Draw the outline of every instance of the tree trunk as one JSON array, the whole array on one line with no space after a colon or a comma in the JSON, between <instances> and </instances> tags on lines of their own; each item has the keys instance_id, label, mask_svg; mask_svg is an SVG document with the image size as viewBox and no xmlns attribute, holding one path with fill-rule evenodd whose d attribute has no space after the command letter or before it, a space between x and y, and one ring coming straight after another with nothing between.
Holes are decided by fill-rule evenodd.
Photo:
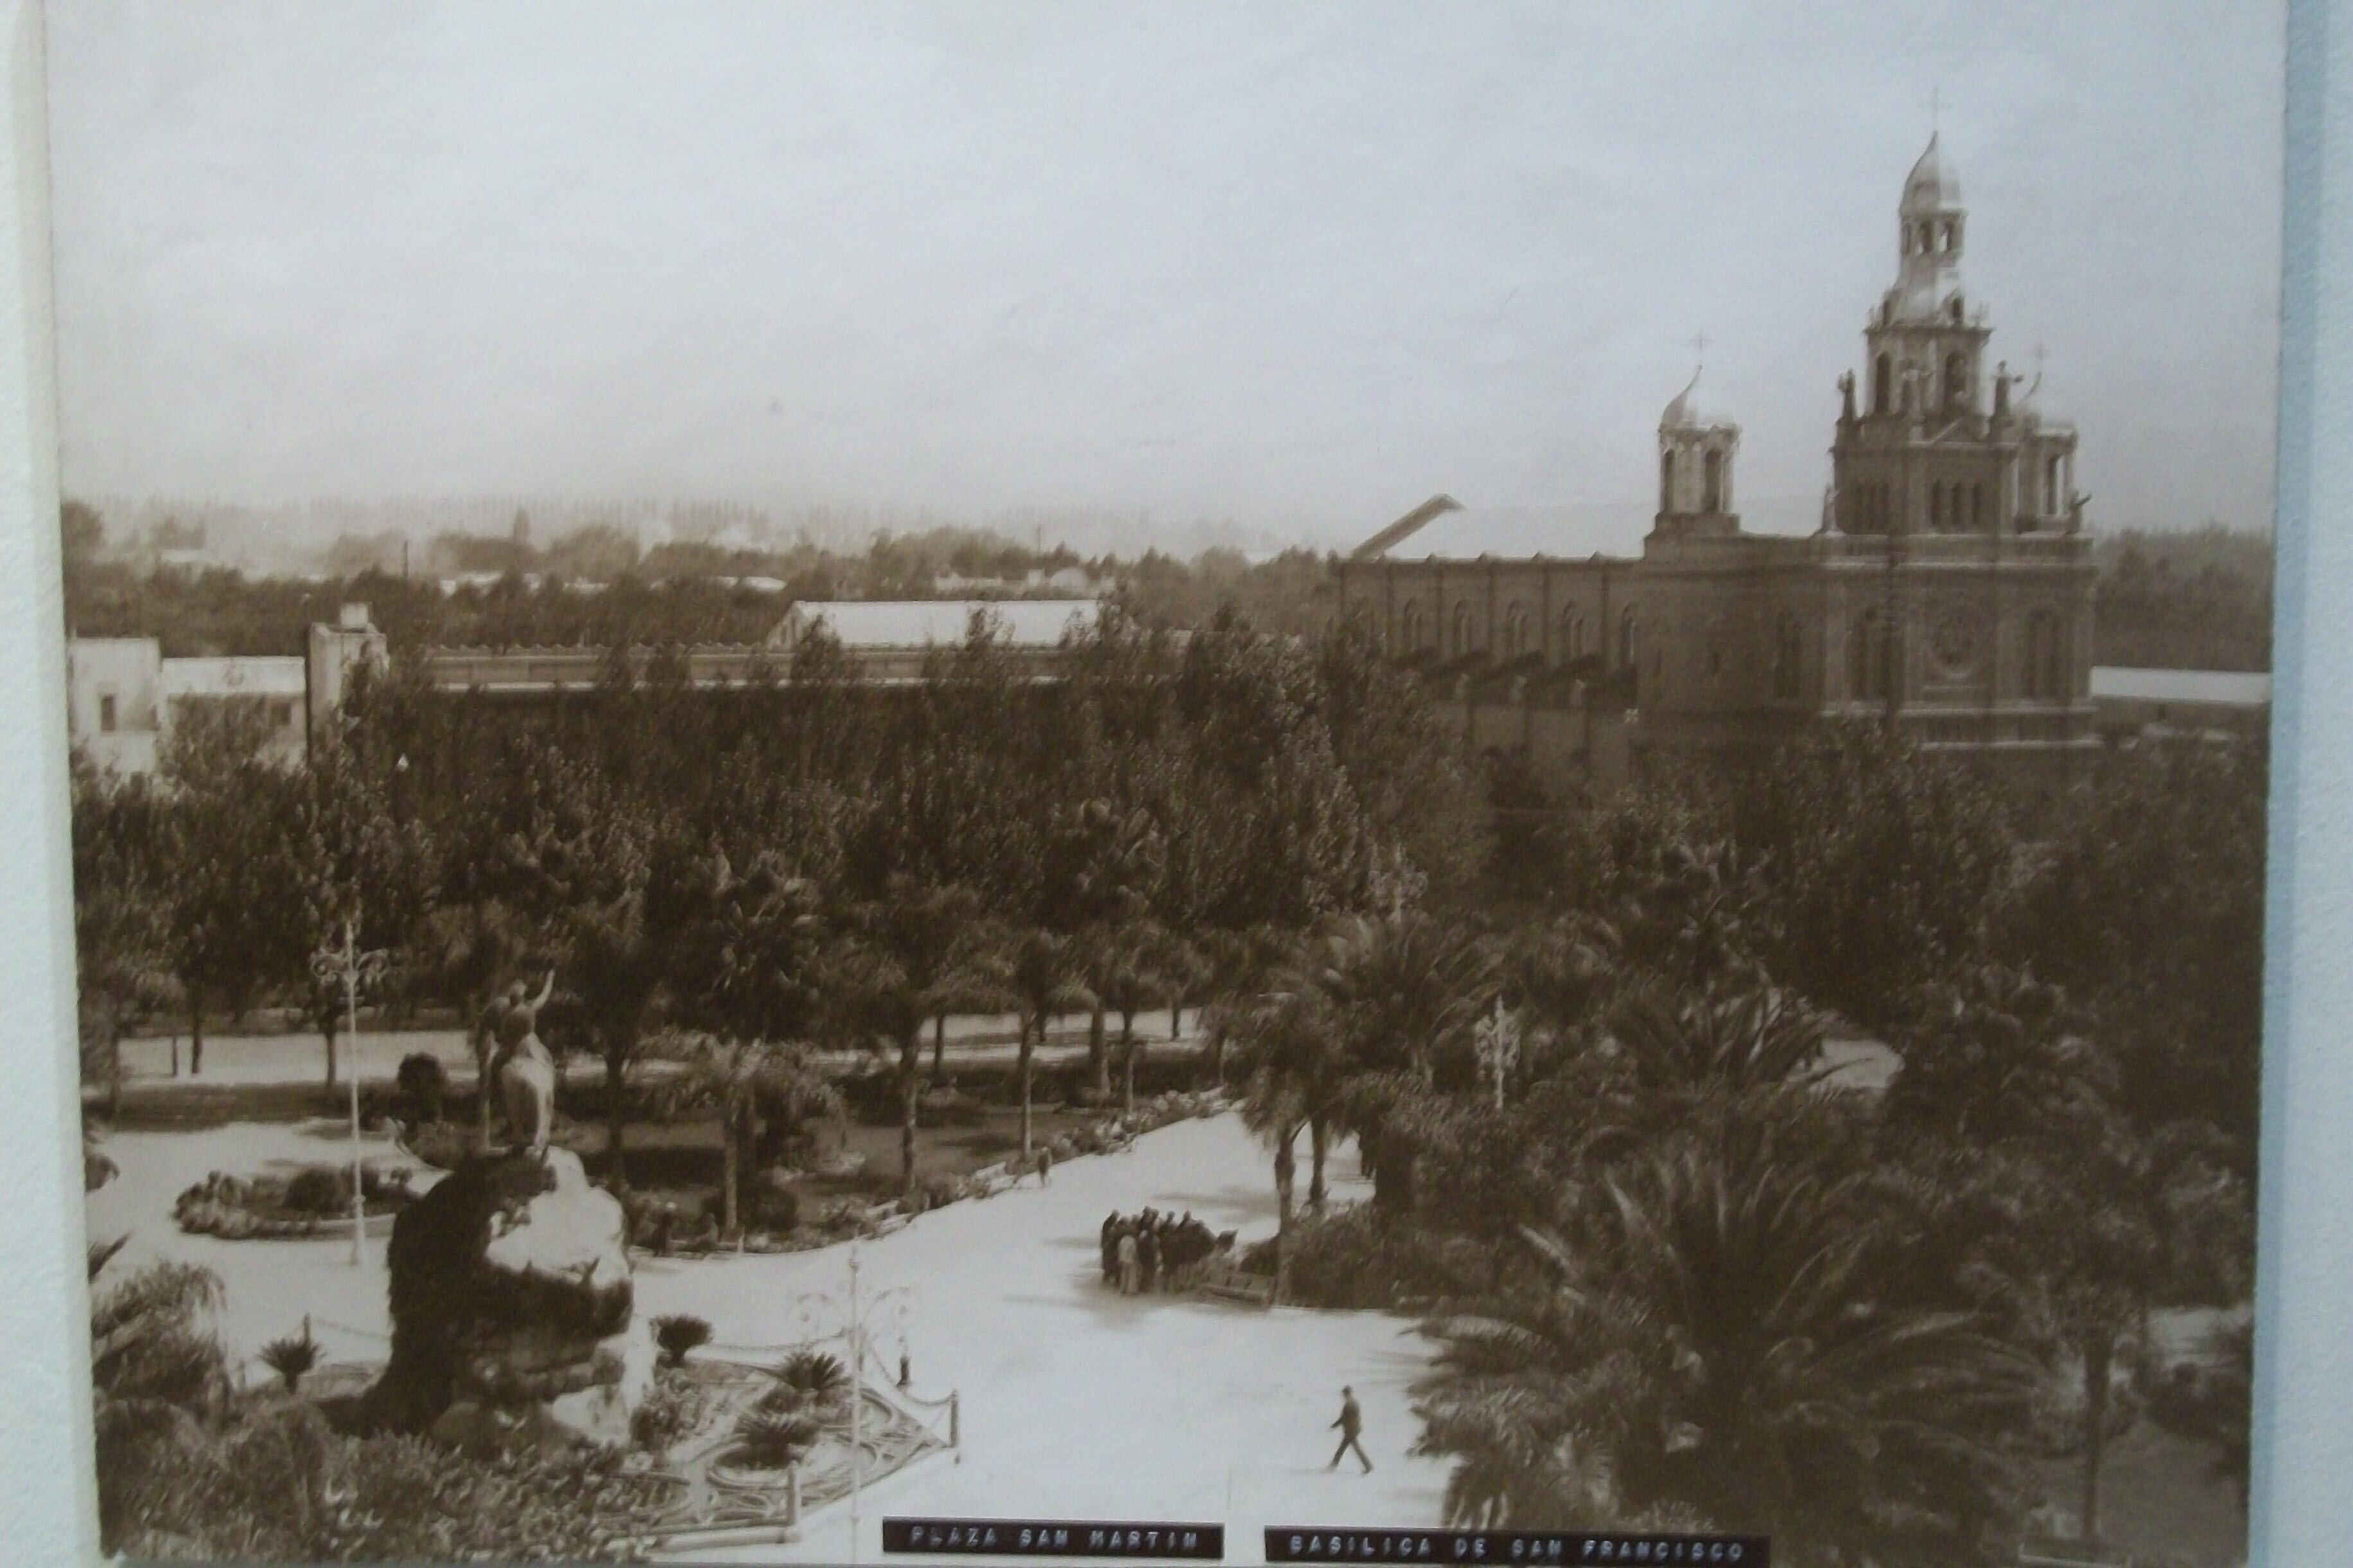
<instances>
[{"instance_id":1,"label":"tree trunk","mask_svg":"<svg viewBox=\"0 0 2353 1568\"><path fill-rule=\"evenodd\" d=\"M1175 1042L1182 1038L1182 1017L1183 1003L1181 998L1172 999L1170 1005L1170 1041Z\"/></svg>"},{"instance_id":2,"label":"tree trunk","mask_svg":"<svg viewBox=\"0 0 2353 1568\"><path fill-rule=\"evenodd\" d=\"M200 1005L192 1000L190 1005L190 1076L200 1076L203 1049L203 1012Z\"/></svg>"},{"instance_id":3,"label":"tree trunk","mask_svg":"<svg viewBox=\"0 0 2353 1568\"><path fill-rule=\"evenodd\" d=\"M932 1079L935 1084L944 1082L944 1038L947 1016L944 1011L935 1016L934 1022L932 1068Z\"/></svg>"},{"instance_id":4,"label":"tree trunk","mask_svg":"<svg viewBox=\"0 0 2353 1568\"><path fill-rule=\"evenodd\" d=\"M322 1028L322 1037L324 1043L325 1056L326 1086L331 1089L336 1086L338 1080L337 1032L332 1025Z\"/></svg>"},{"instance_id":5,"label":"tree trunk","mask_svg":"<svg viewBox=\"0 0 2353 1568\"><path fill-rule=\"evenodd\" d=\"M1099 1106L1108 1101L1111 1089L1105 1026L1106 1010L1100 1002L1092 1008L1088 1039L1088 1061L1095 1104Z\"/></svg>"},{"instance_id":6,"label":"tree trunk","mask_svg":"<svg viewBox=\"0 0 2353 1568\"><path fill-rule=\"evenodd\" d=\"M1134 1014L1123 1014L1121 1036L1123 1064L1123 1110L1126 1115L1134 1112L1136 1060L1142 1047L1134 1031Z\"/></svg>"},{"instance_id":7,"label":"tree trunk","mask_svg":"<svg viewBox=\"0 0 2353 1568\"><path fill-rule=\"evenodd\" d=\"M121 1030L110 1021L103 1025L108 1033L108 1115L111 1122L120 1121L123 1074L121 1045Z\"/></svg>"},{"instance_id":8,"label":"tree trunk","mask_svg":"<svg viewBox=\"0 0 2353 1568\"><path fill-rule=\"evenodd\" d=\"M1279 1235L1288 1233L1293 1216L1295 1173L1294 1144L1297 1129L1294 1124L1282 1129L1278 1136L1273 1157L1273 1169L1278 1198Z\"/></svg>"},{"instance_id":9,"label":"tree trunk","mask_svg":"<svg viewBox=\"0 0 2353 1568\"><path fill-rule=\"evenodd\" d=\"M741 1161L739 1147L743 1133L742 1118L731 1108L723 1119L723 1235L740 1235L740 1212L739 1182Z\"/></svg>"},{"instance_id":10,"label":"tree trunk","mask_svg":"<svg viewBox=\"0 0 2353 1568\"><path fill-rule=\"evenodd\" d=\"M916 1163L922 1058L921 1025L919 1021L900 1041L900 1084L902 1102L902 1193L912 1197L917 1187Z\"/></svg>"},{"instance_id":11,"label":"tree trunk","mask_svg":"<svg viewBox=\"0 0 2353 1568\"><path fill-rule=\"evenodd\" d=\"M605 1055L606 1078L607 1149L612 1190L618 1194L628 1190L625 1164L625 1128L627 1113L624 1092L629 1052L616 1046L608 1047Z\"/></svg>"},{"instance_id":12,"label":"tree trunk","mask_svg":"<svg viewBox=\"0 0 2353 1568\"><path fill-rule=\"evenodd\" d=\"M495 1087L491 1083L490 1066L492 1054L492 1040L488 1031L478 1027L470 1043L477 1071L478 1118L482 1144L486 1150L491 1142L492 1128L492 1101Z\"/></svg>"},{"instance_id":13,"label":"tree trunk","mask_svg":"<svg viewBox=\"0 0 2353 1568\"><path fill-rule=\"evenodd\" d=\"M2110 1383L2115 1346L2113 1335L2104 1331L2094 1333L2084 1349L2084 1470L2079 1535L2086 1542L2099 1539L2099 1479L2104 1457Z\"/></svg>"},{"instance_id":14,"label":"tree trunk","mask_svg":"<svg viewBox=\"0 0 2353 1568\"><path fill-rule=\"evenodd\" d=\"M1311 1178L1308 1195L1308 1204L1311 1210L1319 1214L1324 1209L1327 1194L1325 1173L1329 1131L1324 1117L1317 1116L1310 1120L1311 1152Z\"/></svg>"},{"instance_id":15,"label":"tree trunk","mask_svg":"<svg viewBox=\"0 0 2353 1568\"><path fill-rule=\"evenodd\" d=\"M1019 1154L1025 1167L1029 1163L1032 1151L1032 1092L1033 1043L1029 1018L1025 1016L1021 1022L1018 1048L1018 1074L1020 1102L1019 1132ZM1043 1036L1043 1016L1039 1015L1037 1034Z\"/></svg>"}]
</instances>

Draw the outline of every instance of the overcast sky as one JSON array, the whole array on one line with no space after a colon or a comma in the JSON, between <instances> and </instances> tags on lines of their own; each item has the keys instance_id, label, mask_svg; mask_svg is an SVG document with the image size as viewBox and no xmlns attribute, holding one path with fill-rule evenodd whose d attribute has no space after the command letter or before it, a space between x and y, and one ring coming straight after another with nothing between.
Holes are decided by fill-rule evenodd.
<instances>
[{"instance_id":1,"label":"overcast sky","mask_svg":"<svg viewBox=\"0 0 2353 1568\"><path fill-rule=\"evenodd\" d=\"M1213 516L1325 544L1363 536L1437 490L1491 506L1625 500L1648 493L1659 410L1685 380L1704 331L1709 401L1743 423L1739 489L1749 500L1820 495L1841 371L1860 362L1862 319L1896 270L1896 196L1930 130L1932 91L1971 216L1965 275L2014 369L2046 347L2044 407L2076 419L2096 525L2269 522L2275 389L2282 70L2278 6L2188 0L2042 4L1121 5L160 4L59 5L49 24L64 477L71 494L671 496L943 508L1144 508L1170 521Z\"/></svg>"}]
</instances>

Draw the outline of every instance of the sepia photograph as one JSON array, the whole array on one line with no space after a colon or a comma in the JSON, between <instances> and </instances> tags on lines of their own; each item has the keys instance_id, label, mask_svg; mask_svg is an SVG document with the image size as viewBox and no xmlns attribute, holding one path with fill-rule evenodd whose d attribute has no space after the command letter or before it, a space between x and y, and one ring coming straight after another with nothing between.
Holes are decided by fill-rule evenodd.
<instances>
[{"instance_id":1,"label":"sepia photograph","mask_svg":"<svg viewBox=\"0 0 2353 1568\"><path fill-rule=\"evenodd\" d=\"M49 10L46 52L76 1014L94 1478L107 1554L188 1562L1725 1561L1796 1568L2242 1568L2249 1561L2286 92L2284 5L2127 0L1651 4L448 3L74 2Z\"/></svg>"}]
</instances>

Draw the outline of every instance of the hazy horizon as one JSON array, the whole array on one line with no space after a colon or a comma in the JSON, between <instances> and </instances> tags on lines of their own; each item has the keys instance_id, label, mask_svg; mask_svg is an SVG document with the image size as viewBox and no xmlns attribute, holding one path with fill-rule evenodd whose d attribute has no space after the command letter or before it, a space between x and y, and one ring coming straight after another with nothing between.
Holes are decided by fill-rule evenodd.
<instances>
[{"instance_id":1,"label":"hazy horizon","mask_svg":"<svg viewBox=\"0 0 2353 1568\"><path fill-rule=\"evenodd\" d=\"M1441 490L1476 507L1580 506L1602 520L1558 552L1628 549L1652 470L1657 411L1683 384L1704 331L1707 399L1744 426L1737 489L1753 527L1801 526L1825 479L1838 374L1858 363L1862 321L1895 272L1894 201L1935 118L1971 215L1965 277L1996 328L1992 354L2031 376L2044 344L2042 407L2080 426L2092 527L2270 526L2277 337L2281 16L2142 4L1825 5L1786 16L1736 7L712 6L678 13L596 5L63 7L52 17L50 87L63 479L69 495L207 498L246 509L522 495L606 506L652 494L763 510L921 512L972 527L1011 513L1141 519L1131 552L1188 529L1342 548Z\"/></svg>"}]
</instances>

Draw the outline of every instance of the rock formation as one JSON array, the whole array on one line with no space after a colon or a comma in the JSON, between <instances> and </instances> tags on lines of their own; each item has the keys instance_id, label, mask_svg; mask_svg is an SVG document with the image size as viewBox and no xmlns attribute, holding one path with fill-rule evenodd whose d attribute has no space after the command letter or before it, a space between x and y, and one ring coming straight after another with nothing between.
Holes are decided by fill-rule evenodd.
<instances>
[{"instance_id":1,"label":"rock formation","mask_svg":"<svg viewBox=\"0 0 2353 1568\"><path fill-rule=\"evenodd\" d=\"M543 1156L512 1153L468 1163L397 1216L387 1253L393 1338L390 1361L378 1383L339 1415L343 1424L363 1430L427 1432L470 1446L548 1440L566 1431L609 1443L627 1440L628 1415L650 1382L655 1352L649 1332L632 1322L632 1288L621 1206L614 1197L590 1184L575 1154L553 1148Z\"/></svg>"}]
</instances>

